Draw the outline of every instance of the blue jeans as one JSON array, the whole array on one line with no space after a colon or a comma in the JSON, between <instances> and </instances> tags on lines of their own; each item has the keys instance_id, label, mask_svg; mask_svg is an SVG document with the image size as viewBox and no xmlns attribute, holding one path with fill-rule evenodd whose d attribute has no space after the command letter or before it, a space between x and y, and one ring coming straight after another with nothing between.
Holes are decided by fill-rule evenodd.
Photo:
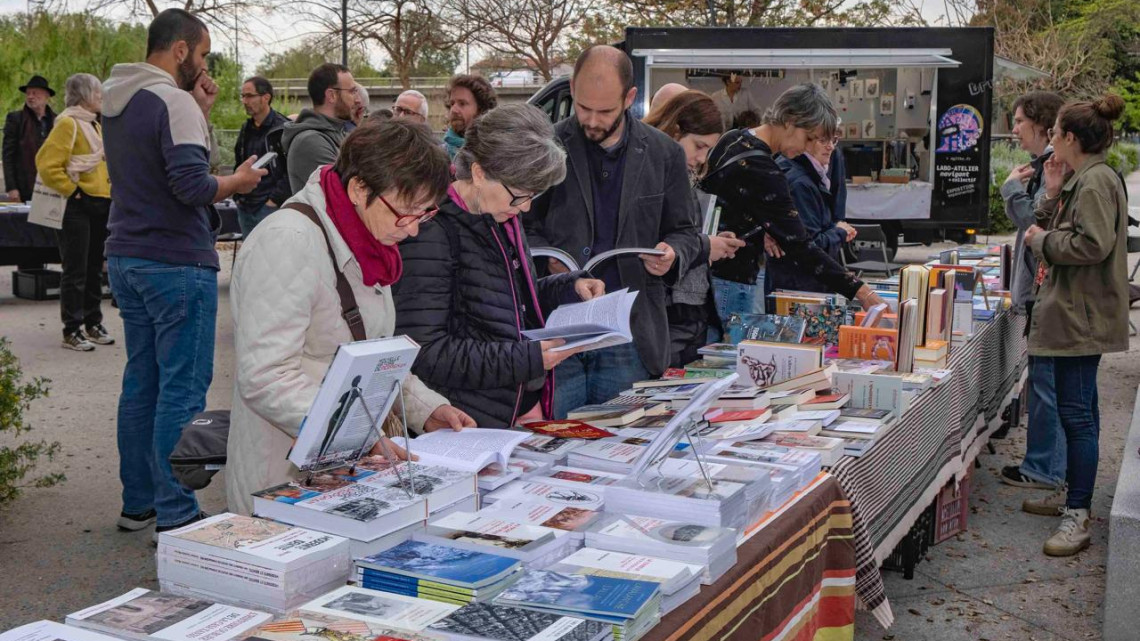
<instances>
[{"instance_id":1,"label":"blue jeans","mask_svg":"<svg viewBox=\"0 0 1140 641\"><path fill-rule=\"evenodd\" d=\"M277 210L277 208L264 204L259 207L248 210L244 205L238 205L238 220L243 239L247 239L257 225L266 217Z\"/></svg>"},{"instance_id":2,"label":"blue jeans","mask_svg":"<svg viewBox=\"0 0 1140 641\"><path fill-rule=\"evenodd\" d=\"M721 320L721 324L727 332L729 326L729 320L732 315L755 314L761 314L765 312L764 278L766 273L761 268L755 284L745 284L713 277L712 281L717 313Z\"/></svg>"},{"instance_id":3,"label":"blue jeans","mask_svg":"<svg viewBox=\"0 0 1140 641\"><path fill-rule=\"evenodd\" d=\"M1101 355L1074 357L1052 357L1058 414L1065 433L1067 448L1067 470L1066 477L1068 484L1067 507L1077 509L1090 509L1099 457L1099 440L1100 422L1097 383L1097 372Z\"/></svg>"},{"instance_id":4,"label":"blue jeans","mask_svg":"<svg viewBox=\"0 0 1140 641\"><path fill-rule=\"evenodd\" d=\"M124 324L127 358L118 410L118 443L123 509L126 514L142 514L153 508L157 513L157 526L169 526L184 522L200 513L194 493L180 485L173 476L168 458L180 437L184 424L205 408L206 393L212 378L218 294L216 271L210 268L169 264L143 259L113 256L108 258L110 280Z\"/></svg>"},{"instance_id":5,"label":"blue jeans","mask_svg":"<svg viewBox=\"0 0 1140 641\"><path fill-rule=\"evenodd\" d=\"M1035 481L1060 486L1066 481L1066 451L1065 432L1061 425L1058 413L1055 385L1054 358L1029 356L1027 445L1024 459L1020 466L1021 473Z\"/></svg>"},{"instance_id":6,"label":"blue jeans","mask_svg":"<svg viewBox=\"0 0 1140 641\"><path fill-rule=\"evenodd\" d=\"M634 382L649 378L650 374L643 364L633 343L578 354L568 358L555 368L555 385L554 413L556 418L564 419L569 411L584 405L605 403L629 389Z\"/></svg>"}]
</instances>

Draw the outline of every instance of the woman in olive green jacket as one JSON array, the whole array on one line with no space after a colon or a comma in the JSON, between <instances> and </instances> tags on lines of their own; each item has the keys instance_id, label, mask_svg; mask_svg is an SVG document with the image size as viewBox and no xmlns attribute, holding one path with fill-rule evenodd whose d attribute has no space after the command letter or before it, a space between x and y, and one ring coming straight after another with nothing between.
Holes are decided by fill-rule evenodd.
<instances>
[{"instance_id":1,"label":"woman in olive green jacket","mask_svg":"<svg viewBox=\"0 0 1140 641\"><path fill-rule=\"evenodd\" d=\"M1113 140L1113 121L1120 117L1125 103L1118 97L1110 95L1095 101L1072 102L1062 107L1050 136L1055 155L1045 163L1045 194L1036 211L1038 223L1027 230L1024 240L1038 259L1036 302L1029 337L1029 353L1035 357L1052 359L1058 411L1066 436L1068 489L1059 530L1045 543L1044 552L1052 556L1070 556L1089 546L1089 513L1099 457L1098 441L1100 425L1096 377L1101 354L1128 350L1128 311L1129 295L1126 260L1127 198L1120 177L1105 162L1105 153Z\"/></svg>"}]
</instances>

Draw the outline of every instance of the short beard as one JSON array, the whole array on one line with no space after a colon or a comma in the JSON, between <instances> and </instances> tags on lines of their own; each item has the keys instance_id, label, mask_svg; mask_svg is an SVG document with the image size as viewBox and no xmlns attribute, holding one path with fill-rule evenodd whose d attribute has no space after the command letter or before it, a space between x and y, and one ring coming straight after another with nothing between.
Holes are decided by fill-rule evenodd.
<instances>
[{"instance_id":1,"label":"short beard","mask_svg":"<svg viewBox=\"0 0 1140 641\"><path fill-rule=\"evenodd\" d=\"M453 132L460 136L464 136L467 127L466 122L462 117L458 117L449 119L449 124Z\"/></svg>"},{"instance_id":2,"label":"short beard","mask_svg":"<svg viewBox=\"0 0 1140 641\"><path fill-rule=\"evenodd\" d=\"M178 65L178 86L185 91L190 92L194 90L198 78L202 71L201 67L195 67L192 57L188 57Z\"/></svg>"},{"instance_id":3,"label":"short beard","mask_svg":"<svg viewBox=\"0 0 1140 641\"><path fill-rule=\"evenodd\" d=\"M352 121L353 112L353 108L348 105L347 101L342 98L340 94L342 92L337 92L337 101L334 107L334 114L336 118L346 121Z\"/></svg>"},{"instance_id":4,"label":"short beard","mask_svg":"<svg viewBox=\"0 0 1140 641\"><path fill-rule=\"evenodd\" d=\"M593 142L600 144L609 138L614 134L624 121L625 117L625 111L623 111L615 120L613 124L598 138L596 138L591 134L589 130L584 127L582 128L587 138Z\"/></svg>"}]
</instances>

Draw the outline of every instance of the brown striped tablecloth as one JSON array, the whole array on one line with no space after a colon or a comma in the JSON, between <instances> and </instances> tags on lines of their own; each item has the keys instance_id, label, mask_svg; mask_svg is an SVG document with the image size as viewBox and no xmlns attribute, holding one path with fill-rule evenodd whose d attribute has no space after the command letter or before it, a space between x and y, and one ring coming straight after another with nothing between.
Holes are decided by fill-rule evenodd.
<instances>
[{"instance_id":1,"label":"brown striped tablecloth","mask_svg":"<svg viewBox=\"0 0 1140 641\"><path fill-rule=\"evenodd\" d=\"M645 641L840 641L853 639L855 603L855 550L851 506L833 476L824 473L779 511L767 517L738 547L738 563L714 585L703 587L700 594L666 616L645 636Z\"/></svg>"},{"instance_id":2,"label":"brown striped tablecloth","mask_svg":"<svg viewBox=\"0 0 1140 641\"><path fill-rule=\"evenodd\" d=\"M948 366L954 372L943 384L918 396L895 426L860 458L844 457L831 470L851 502L857 558L857 592L861 605L871 611L885 628L894 621L878 568L949 479L963 472L976 455L981 441L996 425L996 417L1020 378L1026 362L1026 346L1023 334L1024 318L1003 310L988 322L978 323L976 336L966 344L953 347Z\"/></svg>"}]
</instances>

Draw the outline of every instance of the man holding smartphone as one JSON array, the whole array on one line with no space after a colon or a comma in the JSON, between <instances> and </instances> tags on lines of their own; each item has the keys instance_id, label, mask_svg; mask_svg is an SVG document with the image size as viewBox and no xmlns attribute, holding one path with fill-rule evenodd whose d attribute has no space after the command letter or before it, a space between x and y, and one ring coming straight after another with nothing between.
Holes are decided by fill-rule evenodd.
<instances>
[{"instance_id":1,"label":"man holding smartphone","mask_svg":"<svg viewBox=\"0 0 1140 641\"><path fill-rule=\"evenodd\" d=\"M269 139L270 132L283 128L288 119L272 108L274 89L266 77L254 76L244 81L241 88L241 103L249 118L242 126L235 144L235 166L251 156L258 156L261 161L271 149ZM269 159L264 167L269 173L249 194L236 194L234 199L238 207L238 220L243 238L247 238L259 222L278 208L291 194L285 163L278 159Z\"/></svg>"},{"instance_id":2,"label":"man holding smartphone","mask_svg":"<svg viewBox=\"0 0 1140 641\"><path fill-rule=\"evenodd\" d=\"M256 159L250 156L229 176L210 175L208 118L219 89L204 71L212 42L204 22L184 10L168 9L159 14L148 28L146 63L116 64L104 85L103 126L112 200L106 249L111 285L123 320L127 357L118 409L117 432L124 505L117 525L125 531L138 531L156 522L156 531L172 530L202 518L196 497L174 479L168 457L181 434L182 426L205 407L206 393L212 379L219 259L214 245L221 222L212 204L234 195L253 191L267 171L251 167Z\"/></svg>"}]
</instances>

